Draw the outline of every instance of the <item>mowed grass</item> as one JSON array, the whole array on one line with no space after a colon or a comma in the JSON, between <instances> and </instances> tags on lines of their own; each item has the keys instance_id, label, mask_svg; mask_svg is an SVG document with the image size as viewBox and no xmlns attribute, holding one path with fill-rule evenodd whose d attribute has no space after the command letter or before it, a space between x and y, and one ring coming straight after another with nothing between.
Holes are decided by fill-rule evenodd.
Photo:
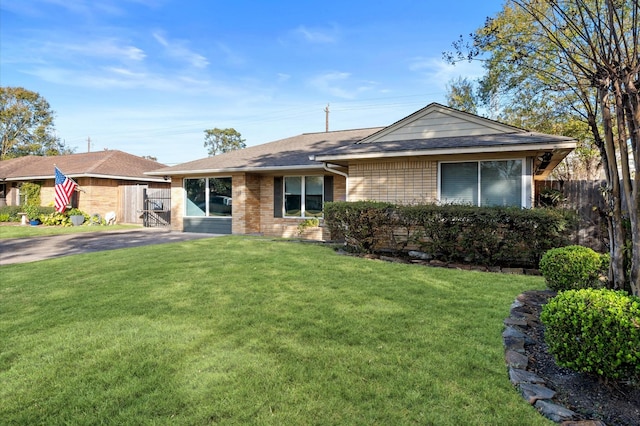
<instances>
[{"instance_id":1,"label":"mowed grass","mask_svg":"<svg viewBox=\"0 0 640 426\"><path fill-rule=\"evenodd\" d=\"M190 425L221 424L298 425L325 424L402 425L534 425L551 424L524 401L507 379L501 334L511 303L520 292L545 287L542 278L461 271L389 263L339 255L325 246L241 237L221 238L80 255L33 263L0 267L0 418L2 424L186 424Z\"/></svg>"},{"instance_id":2,"label":"mowed grass","mask_svg":"<svg viewBox=\"0 0 640 426\"><path fill-rule=\"evenodd\" d=\"M0 239L19 238L24 238L75 233L92 232L104 232L131 229L142 228L142 226L136 225L122 225L100 226L92 226L88 225L67 227L57 226L43 226L45 225L33 226L27 225L25 226L13 223L8 224L0 224Z\"/></svg>"}]
</instances>

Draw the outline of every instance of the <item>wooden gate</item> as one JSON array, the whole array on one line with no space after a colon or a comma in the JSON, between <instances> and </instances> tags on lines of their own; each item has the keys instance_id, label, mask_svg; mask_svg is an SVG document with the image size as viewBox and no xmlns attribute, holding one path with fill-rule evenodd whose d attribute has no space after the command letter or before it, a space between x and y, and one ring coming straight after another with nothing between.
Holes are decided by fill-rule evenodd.
<instances>
[{"instance_id":1,"label":"wooden gate","mask_svg":"<svg viewBox=\"0 0 640 426\"><path fill-rule=\"evenodd\" d=\"M144 207L143 212L143 225L146 227L168 227L171 223L171 188L146 188L143 192L143 203Z\"/></svg>"},{"instance_id":2,"label":"wooden gate","mask_svg":"<svg viewBox=\"0 0 640 426\"><path fill-rule=\"evenodd\" d=\"M138 224L142 223L142 213L144 209L144 191L147 189L148 185L144 184L135 184L133 185L125 185L121 186L121 193L122 197L121 208L118 214L118 222L134 224Z\"/></svg>"}]
</instances>

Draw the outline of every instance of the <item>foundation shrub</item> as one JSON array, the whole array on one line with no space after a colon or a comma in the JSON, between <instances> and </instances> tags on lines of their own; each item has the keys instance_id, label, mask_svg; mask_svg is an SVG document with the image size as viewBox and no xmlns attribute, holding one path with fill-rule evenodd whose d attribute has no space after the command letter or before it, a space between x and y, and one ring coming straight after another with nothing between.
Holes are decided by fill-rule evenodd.
<instances>
[{"instance_id":1,"label":"foundation shrub","mask_svg":"<svg viewBox=\"0 0 640 426\"><path fill-rule=\"evenodd\" d=\"M545 340L558 365L580 372L591 373L606 379L620 379L637 380L640 376L640 299L625 292L606 289L580 289L561 291L544 306L540 317L545 326Z\"/></svg>"},{"instance_id":2,"label":"foundation shrub","mask_svg":"<svg viewBox=\"0 0 640 426\"><path fill-rule=\"evenodd\" d=\"M540 262L540 271L545 278L550 289L556 291L596 287L601 287L600 277L604 269L608 268L608 258L587 247L574 245L564 247L554 248L544 253Z\"/></svg>"},{"instance_id":3,"label":"foundation shrub","mask_svg":"<svg viewBox=\"0 0 640 426\"><path fill-rule=\"evenodd\" d=\"M325 226L329 227L332 240L344 241L346 246L350 251L370 253L382 248L389 239L397 222L397 217L394 213L395 206L390 203L367 201L357 202L334 202L326 203L324 209Z\"/></svg>"},{"instance_id":4,"label":"foundation shrub","mask_svg":"<svg viewBox=\"0 0 640 426\"><path fill-rule=\"evenodd\" d=\"M567 219L557 210L541 209L530 210L517 208L464 206L456 205L412 205L401 207L401 217L416 231L411 234L411 242L416 245L423 251L437 255L448 261L465 262L486 265L498 265L505 266L514 265L535 267L545 250L564 244L564 231Z\"/></svg>"},{"instance_id":5,"label":"foundation shrub","mask_svg":"<svg viewBox=\"0 0 640 426\"><path fill-rule=\"evenodd\" d=\"M549 249L565 244L566 217L559 211L548 209L529 209L426 204L412 205L397 205L375 202L336 202L325 205L325 225L329 227L333 239L345 241L347 246L359 251L372 251L382 248L401 251L407 247L421 250L445 261L504 266L514 265L536 267L543 253Z\"/></svg>"}]
</instances>

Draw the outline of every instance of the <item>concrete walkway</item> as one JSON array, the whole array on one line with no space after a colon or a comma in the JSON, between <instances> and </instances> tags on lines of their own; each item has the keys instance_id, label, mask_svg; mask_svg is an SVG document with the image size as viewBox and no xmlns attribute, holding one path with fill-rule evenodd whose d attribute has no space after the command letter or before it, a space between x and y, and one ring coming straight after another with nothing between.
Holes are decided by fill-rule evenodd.
<instances>
[{"instance_id":1,"label":"concrete walkway","mask_svg":"<svg viewBox=\"0 0 640 426\"><path fill-rule=\"evenodd\" d=\"M219 235L213 234L177 232L159 228L137 228L129 230L105 231L37 237L9 239L0 239L0 266L17 263L23 263L77 254L149 245L193 240L207 238L212 238Z\"/></svg>"}]
</instances>

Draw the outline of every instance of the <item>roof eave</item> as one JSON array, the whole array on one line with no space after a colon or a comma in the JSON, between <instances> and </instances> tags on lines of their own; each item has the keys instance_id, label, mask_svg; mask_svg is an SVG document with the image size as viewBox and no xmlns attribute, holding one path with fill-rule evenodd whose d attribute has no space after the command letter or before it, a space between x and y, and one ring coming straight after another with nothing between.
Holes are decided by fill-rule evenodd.
<instances>
[{"instance_id":1,"label":"roof eave","mask_svg":"<svg viewBox=\"0 0 640 426\"><path fill-rule=\"evenodd\" d=\"M272 173L282 171L309 170L322 170L323 166L320 164L316 165L297 165L289 166L267 167L242 167L228 168L194 169L186 170L160 171L147 172L146 174L153 176L172 176L195 175L211 173L219 174L222 173Z\"/></svg>"},{"instance_id":2,"label":"roof eave","mask_svg":"<svg viewBox=\"0 0 640 426\"><path fill-rule=\"evenodd\" d=\"M533 144L511 145L509 146L503 145L461 148L449 148L433 149L413 150L386 152L372 152L356 154L320 155L315 155L315 160L322 162L352 160L358 160L415 156L453 155L458 154L473 154L503 152L505 151L514 152L532 151L562 149L575 149L576 145L575 141L567 142L543 144Z\"/></svg>"}]
</instances>

